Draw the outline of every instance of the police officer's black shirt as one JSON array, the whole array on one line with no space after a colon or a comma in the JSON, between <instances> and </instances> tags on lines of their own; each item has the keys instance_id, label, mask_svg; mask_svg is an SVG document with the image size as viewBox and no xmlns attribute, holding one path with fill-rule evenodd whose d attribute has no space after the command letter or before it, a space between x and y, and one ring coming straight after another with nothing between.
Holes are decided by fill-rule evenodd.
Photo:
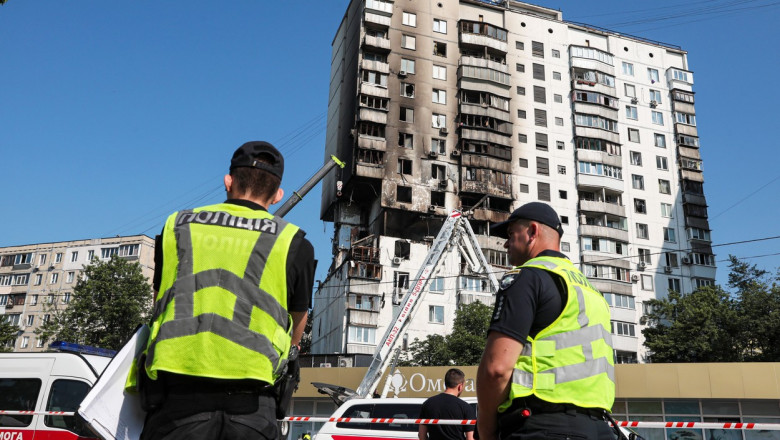
<instances>
[{"instance_id":1,"label":"police officer's black shirt","mask_svg":"<svg viewBox=\"0 0 780 440\"><path fill-rule=\"evenodd\" d=\"M287 271L288 301L287 310L291 312L303 312L311 308L311 296L316 263L314 259L314 249L310 242L304 237L305 233L299 229L292 239L287 260ZM153 281L154 290L159 291L161 280L163 263L162 234L156 237L155 250L155 271ZM223 203L228 203L246 207L255 210L267 210L259 204L247 200L239 199L229 199Z\"/></svg>"},{"instance_id":2,"label":"police officer's black shirt","mask_svg":"<svg viewBox=\"0 0 780 440\"><path fill-rule=\"evenodd\" d=\"M495 331L502 333L525 344L528 336L534 337L542 330L550 325L561 313L567 299L567 294L562 285L555 275L542 269L524 267L517 273L509 272L502 278L488 332ZM542 256L566 258L563 253L546 249L537 256Z\"/></svg>"}]
</instances>

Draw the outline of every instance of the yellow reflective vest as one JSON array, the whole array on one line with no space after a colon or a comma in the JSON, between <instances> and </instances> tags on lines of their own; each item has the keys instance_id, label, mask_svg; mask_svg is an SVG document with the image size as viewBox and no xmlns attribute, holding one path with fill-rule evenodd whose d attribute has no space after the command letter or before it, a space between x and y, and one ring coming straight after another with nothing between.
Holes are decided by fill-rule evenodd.
<instances>
[{"instance_id":1,"label":"yellow reflective vest","mask_svg":"<svg viewBox=\"0 0 780 440\"><path fill-rule=\"evenodd\" d=\"M589 283L587 279L568 259L544 256L531 259L519 268L532 267L545 270L560 277L566 285L568 298L562 312L554 322L533 337L529 336L515 365L508 400L499 406L499 412L506 411L514 399L534 395L547 402L572 404L581 407L611 409L615 395L614 362L610 331L610 314L609 307L602 295Z\"/></svg>"},{"instance_id":2,"label":"yellow reflective vest","mask_svg":"<svg viewBox=\"0 0 780 440\"><path fill-rule=\"evenodd\" d=\"M292 239L299 228L265 211L224 203L174 213L167 219L164 229L162 247L164 259L160 287L156 300L145 365L148 376L156 380L158 370L186 375L224 379L254 379L273 384L285 365L291 344L292 320L287 311L287 259Z\"/></svg>"}]
</instances>

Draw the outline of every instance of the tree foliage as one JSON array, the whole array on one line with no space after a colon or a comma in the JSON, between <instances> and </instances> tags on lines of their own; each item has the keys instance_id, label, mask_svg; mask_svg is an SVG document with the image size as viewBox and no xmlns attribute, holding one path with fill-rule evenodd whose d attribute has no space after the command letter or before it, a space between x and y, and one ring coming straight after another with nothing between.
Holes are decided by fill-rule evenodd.
<instances>
[{"instance_id":1,"label":"tree foliage","mask_svg":"<svg viewBox=\"0 0 780 440\"><path fill-rule=\"evenodd\" d=\"M36 331L39 337L79 343L117 350L130 338L138 325L148 320L152 301L152 291L147 279L142 274L140 264L114 256L109 261L96 261L85 267L76 284L69 304L64 309L55 303L48 307L52 315L51 319Z\"/></svg>"},{"instance_id":2,"label":"tree foliage","mask_svg":"<svg viewBox=\"0 0 780 440\"><path fill-rule=\"evenodd\" d=\"M730 362L753 361L780 361L780 288L777 284L778 276L770 278L767 272L731 256L728 286L731 292L719 286L704 287L686 295L671 291L667 298L648 301L650 312L644 316L650 326L643 330L645 345L650 352L649 360L653 362Z\"/></svg>"},{"instance_id":3,"label":"tree foliage","mask_svg":"<svg viewBox=\"0 0 780 440\"><path fill-rule=\"evenodd\" d=\"M481 358L484 348L492 311L490 307L480 302L475 302L462 306L457 310L452 332L448 335L432 334L421 340L417 338L411 343L400 364L407 366L418 366L477 365Z\"/></svg>"},{"instance_id":4,"label":"tree foliage","mask_svg":"<svg viewBox=\"0 0 780 440\"><path fill-rule=\"evenodd\" d=\"M13 343L18 336L20 329L18 326L11 323L7 320L5 316L0 316L0 352L7 352L13 350Z\"/></svg>"}]
</instances>

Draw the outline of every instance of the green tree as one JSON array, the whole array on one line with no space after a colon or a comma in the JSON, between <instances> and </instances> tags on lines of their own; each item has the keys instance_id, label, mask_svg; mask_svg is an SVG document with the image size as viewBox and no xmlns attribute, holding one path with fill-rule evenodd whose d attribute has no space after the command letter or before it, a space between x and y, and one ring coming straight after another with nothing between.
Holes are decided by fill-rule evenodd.
<instances>
[{"instance_id":1,"label":"green tree","mask_svg":"<svg viewBox=\"0 0 780 440\"><path fill-rule=\"evenodd\" d=\"M650 352L650 362L723 362L736 361L735 352L737 337L735 331L737 324L737 315L735 306L728 293L717 287L703 287L686 296L673 291L664 299L647 301L651 312L644 316L650 326L644 329L645 345Z\"/></svg>"},{"instance_id":2,"label":"green tree","mask_svg":"<svg viewBox=\"0 0 780 440\"><path fill-rule=\"evenodd\" d=\"M490 307L480 302L475 302L463 306L457 309L452 332L446 336L436 334L428 335L423 341L417 338L411 343L400 364L407 366L420 366L475 365L479 363L485 345L486 337L492 311Z\"/></svg>"},{"instance_id":3,"label":"green tree","mask_svg":"<svg viewBox=\"0 0 780 440\"><path fill-rule=\"evenodd\" d=\"M7 320L5 316L0 316L0 352L7 352L13 350L13 343L18 336L20 328L16 325L12 324Z\"/></svg>"},{"instance_id":4,"label":"green tree","mask_svg":"<svg viewBox=\"0 0 780 440\"><path fill-rule=\"evenodd\" d=\"M770 278L769 272L739 260L735 256L730 256L730 269L728 284L737 294L739 299L737 310L740 321L739 330L739 347L743 357L747 361L780 361L780 288L777 284L777 276Z\"/></svg>"},{"instance_id":5,"label":"green tree","mask_svg":"<svg viewBox=\"0 0 780 440\"><path fill-rule=\"evenodd\" d=\"M651 311L643 317L650 326L642 331L646 339L645 345L650 352L649 358L653 362L729 362L752 361L780 361L780 288L777 284L778 276L770 277L768 272L730 256L728 284L730 292L718 286L700 288L690 294L683 295L677 292L670 292L667 298L647 302Z\"/></svg>"},{"instance_id":6,"label":"green tree","mask_svg":"<svg viewBox=\"0 0 780 440\"><path fill-rule=\"evenodd\" d=\"M56 302L49 307L52 317L49 322L40 327L36 332L39 337L79 343L117 350L130 338L138 325L148 320L152 299L152 291L147 279L142 274L140 264L114 256L109 261L96 261L85 267L77 282L68 306L63 309L57 308Z\"/></svg>"}]
</instances>

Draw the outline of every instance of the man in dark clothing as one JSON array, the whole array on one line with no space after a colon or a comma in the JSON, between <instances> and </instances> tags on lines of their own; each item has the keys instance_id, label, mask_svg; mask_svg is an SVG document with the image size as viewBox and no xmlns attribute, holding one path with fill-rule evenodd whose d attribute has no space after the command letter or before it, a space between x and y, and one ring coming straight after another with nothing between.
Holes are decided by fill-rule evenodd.
<instances>
[{"instance_id":1,"label":"man in dark clothing","mask_svg":"<svg viewBox=\"0 0 780 440\"><path fill-rule=\"evenodd\" d=\"M465 385L465 375L461 370L453 368L447 371L445 375L445 392L426 400L422 406L419 418L426 419L473 420L476 418L474 409L467 403L459 398ZM418 432L419 440L473 440L474 425L440 425L420 425Z\"/></svg>"},{"instance_id":2,"label":"man in dark clothing","mask_svg":"<svg viewBox=\"0 0 780 440\"><path fill-rule=\"evenodd\" d=\"M235 151L231 160L229 174L223 178L228 200L222 203L178 212L171 215L157 240L155 258L155 304L149 342L141 369L141 391L148 413L141 440L277 439L279 435L276 419L276 404L273 385L285 369L291 345L299 346L309 308L315 263L313 247L298 227L268 213L267 208L284 198L280 185L285 164L281 153L268 142L248 142Z\"/></svg>"},{"instance_id":3,"label":"man in dark clothing","mask_svg":"<svg viewBox=\"0 0 780 440\"><path fill-rule=\"evenodd\" d=\"M506 222L491 226L491 233L505 238L509 261L514 267L502 278L483 356L477 373L478 421L480 440L525 440L554 438L591 439L615 439L614 434L604 420L605 411L611 409L614 398L614 364L609 329L609 307L601 294L588 282L586 277L560 252L560 241L563 231L558 215L549 205L533 201L515 210Z\"/></svg>"}]
</instances>

